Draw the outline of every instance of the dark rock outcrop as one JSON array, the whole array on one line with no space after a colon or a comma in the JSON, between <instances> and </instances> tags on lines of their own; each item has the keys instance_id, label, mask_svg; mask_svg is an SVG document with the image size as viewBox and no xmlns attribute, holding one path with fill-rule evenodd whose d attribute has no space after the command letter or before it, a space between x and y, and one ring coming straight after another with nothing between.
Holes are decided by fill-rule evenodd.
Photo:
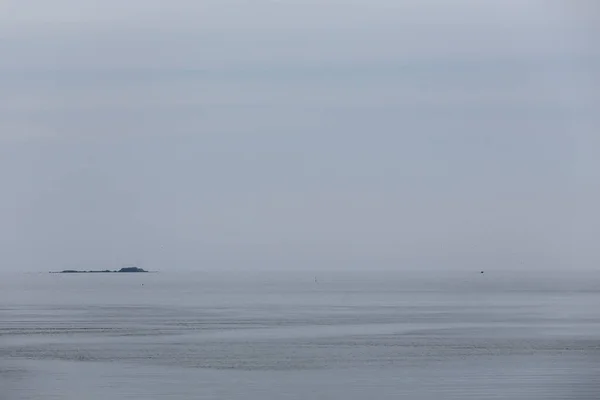
<instances>
[{"instance_id":1,"label":"dark rock outcrop","mask_svg":"<svg viewBox=\"0 0 600 400\"><path fill-rule=\"evenodd\" d=\"M135 267L123 267L125 268L121 268L118 272L148 272L141 268Z\"/></svg>"},{"instance_id":2,"label":"dark rock outcrop","mask_svg":"<svg viewBox=\"0 0 600 400\"><path fill-rule=\"evenodd\" d=\"M141 268L135 267L124 267L117 271L117 270L112 271L110 270L93 271L93 270L88 271L68 270L64 270L57 273L128 273L149 272Z\"/></svg>"}]
</instances>

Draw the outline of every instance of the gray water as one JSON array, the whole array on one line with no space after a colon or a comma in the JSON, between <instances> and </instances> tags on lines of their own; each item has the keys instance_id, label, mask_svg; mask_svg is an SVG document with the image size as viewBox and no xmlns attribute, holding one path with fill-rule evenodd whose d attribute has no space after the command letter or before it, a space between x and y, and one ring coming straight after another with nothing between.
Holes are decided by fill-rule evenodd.
<instances>
[{"instance_id":1,"label":"gray water","mask_svg":"<svg viewBox=\"0 0 600 400\"><path fill-rule=\"evenodd\" d=\"M471 271L441 274L363 273L322 272L315 283L313 274L252 274L162 273L148 274L4 274L0 283L0 400L65 399L374 399L600 399L600 274L532 274Z\"/></svg>"}]
</instances>

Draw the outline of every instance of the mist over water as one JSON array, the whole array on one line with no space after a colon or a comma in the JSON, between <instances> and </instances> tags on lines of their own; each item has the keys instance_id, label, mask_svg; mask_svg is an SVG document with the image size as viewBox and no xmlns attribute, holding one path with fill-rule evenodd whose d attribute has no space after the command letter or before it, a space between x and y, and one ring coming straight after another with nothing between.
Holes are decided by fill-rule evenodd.
<instances>
[{"instance_id":1,"label":"mist over water","mask_svg":"<svg viewBox=\"0 0 600 400\"><path fill-rule=\"evenodd\" d=\"M0 286L0 383L2 400L59 399L156 399L160 398L247 399L362 399L370 397L381 399L595 399L600 389L600 317L594 307L600 303L599 273L528 274L470 271L437 273L395 272L322 272L317 276L311 273L273 272L218 273L213 271L142 274L73 275L4 273Z\"/></svg>"},{"instance_id":2,"label":"mist over water","mask_svg":"<svg viewBox=\"0 0 600 400\"><path fill-rule=\"evenodd\" d=\"M600 212L600 74L600 10L594 1L332 0L275 1L219 0L1 1L0 6L0 383L0 400L210 399L461 400L598 400L600 391ZM160 272L148 274L49 274L47 270L113 270L129 264Z\"/></svg>"}]
</instances>

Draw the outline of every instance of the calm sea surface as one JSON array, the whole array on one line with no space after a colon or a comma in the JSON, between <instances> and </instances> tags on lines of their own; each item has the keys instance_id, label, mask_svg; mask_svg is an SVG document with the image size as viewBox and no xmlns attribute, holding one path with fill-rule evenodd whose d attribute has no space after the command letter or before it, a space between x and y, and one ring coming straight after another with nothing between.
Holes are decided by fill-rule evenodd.
<instances>
[{"instance_id":1,"label":"calm sea surface","mask_svg":"<svg viewBox=\"0 0 600 400\"><path fill-rule=\"evenodd\" d=\"M433 399L600 399L600 274L497 273L479 271L421 275L394 273L321 273L316 283L314 274L228 274L186 273L120 274L0 274L0 400L63 399L346 399L350 400Z\"/></svg>"}]
</instances>

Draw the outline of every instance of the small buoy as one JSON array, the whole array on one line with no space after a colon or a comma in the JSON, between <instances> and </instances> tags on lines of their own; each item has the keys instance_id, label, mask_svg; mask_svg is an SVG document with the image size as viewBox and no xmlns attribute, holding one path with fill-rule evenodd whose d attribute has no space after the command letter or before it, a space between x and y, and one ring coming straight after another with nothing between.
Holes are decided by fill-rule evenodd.
<instances>
[{"instance_id":1,"label":"small buoy","mask_svg":"<svg viewBox=\"0 0 600 400\"><path fill-rule=\"evenodd\" d=\"M484 274L484 271L479 272L482 274Z\"/></svg>"}]
</instances>

